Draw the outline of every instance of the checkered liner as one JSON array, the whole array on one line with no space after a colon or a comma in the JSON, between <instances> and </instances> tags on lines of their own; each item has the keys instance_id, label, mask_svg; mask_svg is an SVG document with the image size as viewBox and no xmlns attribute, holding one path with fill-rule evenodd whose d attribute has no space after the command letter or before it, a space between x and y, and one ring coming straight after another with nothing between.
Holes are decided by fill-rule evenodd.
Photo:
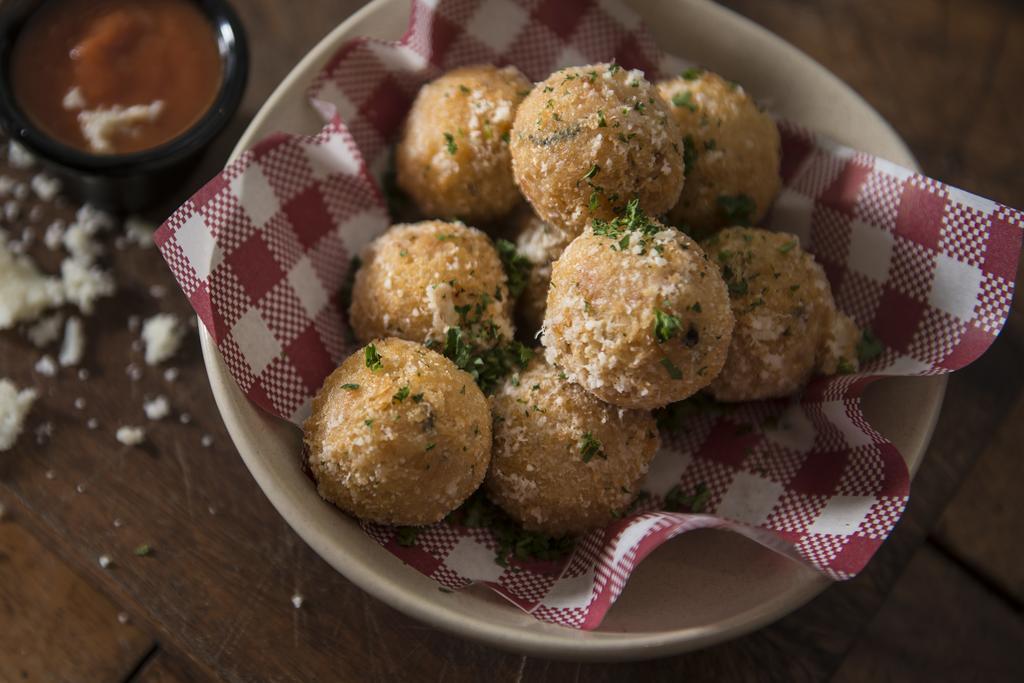
<instances>
[{"instance_id":1,"label":"checkered liner","mask_svg":"<svg viewBox=\"0 0 1024 683\"><path fill-rule=\"evenodd\" d=\"M683 429L663 434L663 446L643 487L653 495L634 515L580 539L572 556L561 562L513 562L506 569L493 562L496 543L489 531L439 523L421 533L412 547L399 546L392 528L364 524L366 531L400 559L450 589L481 581L540 620L586 629L597 627L638 563L661 542L697 527L727 527L838 579L859 573L895 525L907 502L910 478L900 453L866 422L858 400L876 376L940 374L965 366L987 349L1008 317L1021 241L1022 213L821 138L783 122L783 190L768 220L770 226L796 233L823 264L840 307L878 335L888 349L861 374L816 380L795 400L743 404L727 413L691 417ZM452 67L473 62L513 63L537 81L561 66L611 59L655 77L673 60L660 54L633 11L613 0L414 0L409 31L397 44L357 38L340 49L310 88L310 100L330 123L315 137L275 135L255 145L188 201L157 231L158 246L243 391L269 413L300 423L324 377L346 356L346 322L338 300L351 256L390 224L378 186L391 145L419 85ZM675 484L689 491L703 482L711 491L706 515L659 512L664 494Z\"/></svg>"}]
</instances>

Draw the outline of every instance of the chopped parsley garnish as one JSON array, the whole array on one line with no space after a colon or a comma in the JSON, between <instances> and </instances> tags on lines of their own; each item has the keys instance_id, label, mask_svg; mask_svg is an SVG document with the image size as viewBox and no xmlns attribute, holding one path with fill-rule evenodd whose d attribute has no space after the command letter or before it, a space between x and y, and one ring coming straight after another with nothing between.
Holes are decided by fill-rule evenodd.
<instances>
[{"instance_id":1,"label":"chopped parsley garnish","mask_svg":"<svg viewBox=\"0 0 1024 683\"><path fill-rule=\"evenodd\" d=\"M410 393L410 389L408 385L405 385L398 390L392 397L393 402L400 403L404 401L408 397Z\"/></svg>"},{"instance_id":2,"label":"chopped parsley garnish","mask_svg":"<svg viewBox=\"0 0 1024 683\"><path fill-rule=\"evenodd\" d=\"M665 228L647 217L639 206L638 199L634 198L628 202L625 212L611 221L605 221L598 219L593 219L592 226L594 235L607 237L615 241L620 251L630 246L629 233L641 233L637 242L641 248L641 253L645 253L648 238L652 237Z\"/></svg>"},{"instance_id":3,"label":"chopped parsley garnish","mask_svg":"<svg viewBox=\"0 0 1024 683\"><path fill-rule=\"evenodd\" d=\"M783 254L787 253L797 246L797 241L791 241L778 247L778 251Z\"/></svg>"},{"instance_id":4,"label":"chopped parsley garnish","mask_svg":"<svg viewBox=\"0 0 1024 683\"><path fill-rule=\"evenodd\" d=\"M662 358L660 362L662 366L664 366L670 377L674 380L680 380L683 376L682 372L678 367L674 365L670 359L667 356Z\"/></svg>"},{"instance_id":5,"label":"chopped parsley garnish","mask_svg":"<svg viewBox=\"0 0 1024 683\"><path fill-rule=\"evenodd\" d=\"M464 85L459 84L461 85L458 86L460 91L464 94L468 94L471 92L469 88Z\"/></svg>"},{"instance_id":6,"label":"chopped parsley garnish","mask_svg":"<svg viewBox=\"0 0 1024 683\"><path fill-rule=\"evenodd\" d=\"M681 74L682 78L687 81L693 81L698 79L704 74L704 69L695 67L691 67L684 70Z\"/></svg>"},{"instance_id":7,"label":"chopped parsley garnish","mask_svg":"<svg viewBox=\"0 0 1024 683\"><path fill-rule=\"evenodd\" d=\"M752 216L756 208L754 200L747 195L743 194L736 195L721 195L716 198L717 205L723 214L729 225L736 225L745 226L751 224Z\"/></svg>"},{"instance_id":8,"label":"chopped parsley garnish","mask_svg":"<svg viewBox=\"0 0 1024 683\"><path fill-rule=\"evenodd\" d=\"M448 132L443 133L447 150L450 155L455 155L457 149L457 145L452 134Z\"/></svg>"},{"instance_id":9,"label":"chopped parsley garnish","mask_svg":"<svg viewBox=\"0 0 1024 683\"><path fill-rule=\"evenodd\" d=\"M692 135L688 134L683 138L683 150L684 174L689 175L696 163L698 158L698 152Z\"/></svg>"},{"instance_id":10,"label":"chopped parsley garnish","mask_svg":"<svg viewBox=\"0 0 1024 683\"><path fill-rule=\"evenodd\" d=\"M518 252L514 244L506 239L498 239L495 244L506 273L509 291L512 297L518 297L526 286L532 266L529 260Z\"/></svg>"},{"instance_id":11,"label":"chopped parsley garnish","mask_svg":"<svg viewBox=\"0 0 1024 683\"><path fill-rule=\"evenodd\" d=\"M681 325L679 318L669 313L667 313L655 308L654 313L655 320L654 325L654 337L658 343L664 343L670 339L679 332Z\"/></svg>"},{"instance_id":12,"label":"chopped parsley garnish","mask_svg":"<svg viewBox=\"0 0 1024 683\"><path fill-rule=\"evenodd\" d=\"M426 453L432 450L436 447L436 443L431 442L433 443L428 443L425 449Z\"/></svg>"},{"instance_id":13,"label":"chopped parsley garnish","mask_svg":"<svg viewBox=\"0 0 1024 683\"><path fill-rule=\"evenodd\" d=\"M365 347L364 352L365 365L372 371L381 370L383 367L382 358L378 353L374 344L370 343Z\"/></svg>"},{"instance_id":14,"label":"chopped parsley garnish","mask_svg":"<svg viewBox=\"0 0 1024 683\"><path fill-rule=\"evenodd\" d=\"M134 549L134 555L142 557L150 555L152 552L152 547L148 544L141 544Z\"/></svg>"},{"instance_id":15,"label":"chopped parsley garnish","mask_svg":"<svg viewBox=\"0 0 1024 683\"><path fill-rule=\"evenodd\" d=\"M502 379L515 370L524 370L533 356L533 350L515 340L487 349L479 349L472 346L466 341L464 333L460 327L450 327L447 331L442 353L451 360L461 369L470 374L484 393L491 394Z\"/></svg>"},{"instance_id":16,"label":"chopped parsley garnish","mask_svg":"<svg viewBox=\"0 0 1024 683\"><path fill-rule=\"evenodd\" d=\"M420 527L408 526L401 526L396 528L395 537L396 541L400 546L407 547L414 546L417 538L422 529Z\"/></svg>"},{"instance_id":17,"label":"chopped parsley garnish","mask_svg":"<svg viewBox=\"0 0 1024 683\"><path fill-rule=\"evenodd\" d=\"M690 494L684 493L680 486L676 485L666 493L664 502L666 510L673 512L682 511L696 514L703 512L706 508L712 494L704 482L699 482Z\"/></svg>"},{"instance_id":18,"label":"chopped parsley garnish","mask_svg":"<svg viewBox=\"0 0 1024 683\"><path fill-rule=\"evenodd\" d=\"M597 189L594 189L591 193L589 197L588 204L588 209L593 212L598 208L599 202L599 193Z\"/></svg>"},{"instance_id":19,"label":"chopped parsley garnish","mask_svg":"<svg viewBox=\"0 0 1024 683\"><path fill-rule=\"evenodd\" d=\"M424 393L420 393L412 395L412 399L415 403L419 403L423 401L424 397Z\"/></svg>"},{"instance_id":20,"label":"chopped parsley garnish","mask_svg":"<svg viewBox=\"0 0 1024 683\"><path fill-rule=\"evenodd\" d=\"M618 72L621 68L621 66L620 65L616 63L612 63L609 67L608 69L608 73L613 75Z\"/></svg>"},{"instance_id":21,"label":"chopped parsley garnish","mask_svg":"<svg viewBox=\"0 0 1024 683\"><path fill-rule=\"evenodd\" d=\"M506 144L510 142L510 131L505 130L500 137L501 140L506 143Z\"/></svg>"},{"instance_id":22,"label":"chopped parsley garnish","mask_svg":"<svg viewBox=\"0 0 1024 683\"><path fill-rule=\"evenodd\" d=\"M684 107L693 112L697 112L697 104L693 100L693 95L691 91L687 90L674 94L671 99L674 106L679 107Z\"/></svg>"},{"instance_id":23,"label":"chopped parsley garnish","mask_svg":"<svg viewBox=\"0 0 1024 683\"><path fill-rule=\"evenodd\" d=\"M853 374L856 370L852 363L844 357L839 357L837 364L837 374Z\"/></svg>"},{"instance_id":24,"label":"chopped parsley garnish","mask_svg":"<svg viewBox=\"0 0 1024 683\"><path fill-rule=\"evenodd\" d=\"M454 239L455 235L452 233L440 233L436 235L437 241L446 241Z\"/></svg>"},{"instance_id":25,"label":"chopped parsley garnish","mask_svg":"<svg viewBox=\"0 0 1024 683\"><path fill-rule=\"evenodd\" d=\"M348 391L353 391L358 390L360 385L356 383L346 383L341 385L341 389Z\"/></svg>"},{"instance_id":26,"label":"chopped parsley garnish","mask_svg":"<svg viewBox=\"0 0 1024 683\"><path fill-rule=\"evenodd\" d=\"M695 302L690 308L690 310L696 313L701 313L702 311L701 305L700 302Z\"/></svg>"},{"instance_id":27,"label":"chopped parsley garnish","mask_svg":"<svg viewBox=\"0 0 1024 683\"><path fill-rule=\"evenodd\" d=\"M532 560L552 561L567 556L572 550L575 543L574 538L570 536L555 538L535 532L526 531L486 498L482 491L478 491L457 510L450 515L449 520L465 527L489 529L498 543L494 561L501 566L506 568L511 560L527 561Z\"/></svg>"},{"instance_id":28,"label":"chopped parsley garnish","mask_svg":"<svg viewBox=\"0 0 1024 683\"><path fill-rule=\"evenodd\" d=\"M600 170L600 166L594 163L589 170L581 177L581 180L587 180L597 175Z\"/></svg>"},{"instance_id":29,"label":"chopped parsley garnish","mask_svg":"<svg viewBox=\"0 0 1024 683\"><path fill-rule=\"evenodd\" d=\"M371 428L374 422L374 419L365 419L364 421L364 425Z\"/></svg>"},{"instance_id":30,"label":"chopped parsley garnish","mask_svg":"<svg viewBox=\"0 0 1024 683\"><path fill-rule=\"evenodd\" d=\"M857 345L857 353L859 362L863 365L880 356L884 352L885 348L884 344L874 335L870 329L865 329Z\"/></svg>"},{"instance_id":31,"label":"chopped parsley garnish","mask_svg":"<svg viewBox=\"0 0 1024 683\"><path fill-rule=\"evenodd\" d=\"M603 110L598 110L597 115L598 113L598 127L607 127L606 119Z\"/></svg>"},{"instance_id":32,"label":"chopped parsley garnish","mask_svg":"<svg viewBox=\"0 0 1024 683\"><path fill-rule=\"evenodd\" d=\"M604 458L608 457L603 452L601 442L595 438L591 432L586 432L581 439L579 443L579 448L582 459L584 463L588 463L595 455Z\"/></svg>"}]
</instances>

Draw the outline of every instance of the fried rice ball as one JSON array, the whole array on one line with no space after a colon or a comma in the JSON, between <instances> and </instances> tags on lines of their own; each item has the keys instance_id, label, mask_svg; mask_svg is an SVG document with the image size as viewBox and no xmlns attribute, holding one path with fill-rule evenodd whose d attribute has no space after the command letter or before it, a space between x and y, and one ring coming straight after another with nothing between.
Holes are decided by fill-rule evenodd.
<instances>
[{"instance_id":1,"label":"fried rice ball","mask_svg":"<svg viewBox=\"0 0 1024 683\"><path fill-rule=\"evenodd\" d=\"M374 342L350 356L329 376L315 398L312 413L303 426L306 460L321 496L357 518L386 524L419 525L435 523L457 507L481 485L491 458L491 419L486 399L470 376L441 355L415 343L393 338Z\"/></svg>"},{"instance_id":2,"label":"fried rice ball","mask_svg":"<svg viewBox=\"0 0 1024 683\"><path fill-rule=\"evenodd\" d=\"M710 383L724 364L733 328L733 317L725 281L697 243L683 233L644 216L631 203L632 212L610 223L598 221L572 242L554 264L542 335L547 360L563 369L569 378L600 398L619 407L651 409L686 398Z\"/></svg>"},{"instance_id":3,"label":"fried rice ball","mask_svg":"<svg viewBox=\"0 0 1024 683\"><path fill-rule=\"evenodd\" d=\"M412 106L396 149L396 178L398 186L412 198L427 217L456 218L472 222L493 220L509 212L521 198L513 180L509 150L509 136L516 109L532 85L514 66L500 68L489 65L478 65L454 69L421 88Z\"/></svg>"},{"instance_id":4,"label":"fried rice ball","mask_svg":"<svg viewBox=\"0 0 1024 683\"><path fill-rule=\"evenodd\" d=\"M840 320L836 349L846 348L844 323L837 317L829 283L822 268L811 255L801 249L798 237L791 234L744 227L730 227L702 243L709 257L717 264L728 287L736 322L725 366L709 388L710 393L719 401L745 401L787 396L798 392L808 381L829 339L834 321Z\"/></svg>"},{"instance_id":5,"label":"fried rice ball","mask_svg":"<svg viewBox=\"0 0 1024 683\"><path fill-rule=\"evenodd\" d=\"M560 70L535 87L518 108L511 137L512 166L517 184L538 215L545 221L574 236L580 234L592 218L611 219L633 198L638 198L642 209L652 215L662 214L675 205L683 184L682 136L666 105L641 71L628 71L615 64L597 64Z\"/></svg>"},{"instance_id":6,"label":"fried rice ball","mask_svg":"<svg viewBox=\"0 0 1024 683\"><path fill-rule=\"evenodd\" d=\"M524 288L517 302L516 310L517 326L531 338L538 332L543 322L547 296L550 283L552 263L559 257L572 238L561 230L543 221L531 209L522 213L516 233L516 250L532 265Z\"/></svg>"},{"instance_id":7,"label":"fried rice ball","mask_svg":"<svg viewBox=\"0 0 1024 683\"><path fill-rule=\"evenodd\" d=\"M700 239L725 226L739 224L755 224L761 220L781 188L780 169L781 144L778 129L771 117L762 111L742 87L716 74L698 69L687 69L681 76L658 83L658 89L679 126L683 140L686 182L678 201L669 213L669 221Z\"/></svg>"},{"instance_id":8,"label":"fried rice ball","mask_svg":"<svg viewBox=\"0 0 1024 683\"><path fill-rule=\"evenodd\" d=\"M418 342L442 342L449 327L460 327L467 340L482 348L492 348L499 340L512 338L511 304L502 262L492 242L483 232L459 223L427 221L418 223L395 225L369 244L361 255L361 264L354 279L349 319L356 338L362 343L378 338L392 336Z\"/></svg>"},{"instance_id":9,"label":"fried rice ball","mask_svg":"<svg viewBox=\"0 0 1024 683\"><path fill-rule=\"evenodd\" d=\"M537 356L518 379L509 379L490 400L494 418L494 440L492 464L484 484L489 497L527 529L555 536L580 533L609 524L627 508L634 498L660 443L655 423L649 412L619 409L604 403L566 379L558 370Z\"/></svg>"}]
</instances>

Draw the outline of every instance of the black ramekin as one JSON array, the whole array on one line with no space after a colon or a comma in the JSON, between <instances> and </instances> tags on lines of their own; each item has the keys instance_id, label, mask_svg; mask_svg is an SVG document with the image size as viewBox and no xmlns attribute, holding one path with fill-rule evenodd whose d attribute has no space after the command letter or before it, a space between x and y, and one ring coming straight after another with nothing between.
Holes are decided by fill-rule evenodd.
<instances>
[{"instance_id":1,"label":"black ramekin","mask_svg":"<svg viewBox=\"0 0 1024 683\"><path fill-rule=\"evenodd\" d=\"M48 0L6 0L0 7L0 124L8 135L28 149L45 167L63 179L66 191L73 197L113 212L126 213L139 211L163 200L184 181L210 142L225 126L238 108L247 81L249 62L247 40L238 16L225 0L193 0L210 20L213 26L222 61L222 85L210 109L189 129L177 137L156 147L128 154L110 155L92 154L69 146L53 139L33 124L20 108L11 88L10 65L13 44L29 16Z\"/></svg>"}]
</instances>

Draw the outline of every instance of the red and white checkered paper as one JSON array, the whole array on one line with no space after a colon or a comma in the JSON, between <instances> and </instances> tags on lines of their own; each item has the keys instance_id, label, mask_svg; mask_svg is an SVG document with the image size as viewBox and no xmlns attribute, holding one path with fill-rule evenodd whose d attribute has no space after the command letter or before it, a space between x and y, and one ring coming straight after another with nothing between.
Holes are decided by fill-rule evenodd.
<instances>
[{"instance_id":1,"label":"red and white checkered paper","mask_svg":"<svg viewBox=\"0 0 1024 683\"><path fill-rule=\"evenodd\" d=\"M559 562L514 562L506 569L493 562L496 543L488 530L440 524L423 531L412 548L398 545L393 528L365 523L365 531L400 559L450 589L481 581L538 619L577 628L594 629L623 588L629 574L650 551L672 537L698 527L730 528L839 580L860 572L899 519L909 494L909 473L899 452L867 423L859 405L862 392L877 376L938 374L964 367L987 349L1008 317L1021 241L1022 213L782 123L784 189L767 222L773 227L796 233L823 264L840 307L885 342L886 352L860 374L816 380L796 399L745 404L723 414L692 417L683 428L667 434L643 488L653 495L638 513L580 539L571 557ZM513 63L536 81L560 67L612 59L656 77L679 61L661 54L633 11L615 0L414 0L409 30L398 43L357 38L340 49L309 89L310 101L330 123L315 138L278 134L256 144L181 207L157 232L158 246L243 391L267 412L300 423L324 377L350 352L339 295L352 256L390 224L378 183L397 132L419 87L445 70L472 62ZM659 512L663 495L676 484L689 491L703 481L712 491L706 515Z\"/></svg>"}]
</instances>

